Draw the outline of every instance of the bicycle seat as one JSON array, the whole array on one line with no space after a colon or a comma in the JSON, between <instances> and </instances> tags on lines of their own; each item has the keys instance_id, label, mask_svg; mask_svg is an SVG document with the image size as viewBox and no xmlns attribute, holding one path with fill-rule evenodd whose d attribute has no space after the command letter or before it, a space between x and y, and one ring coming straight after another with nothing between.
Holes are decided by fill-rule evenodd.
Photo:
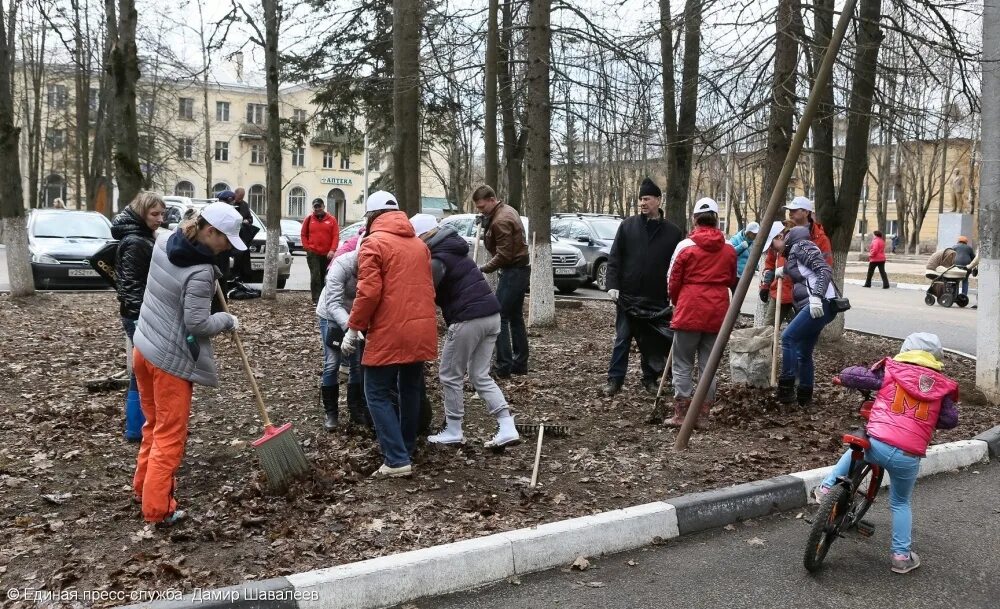
<instances>
[{"instance_id":1,"label":"bicycle seat","mask_svg":"<svg viewBox=\"0 0 1000 609\"><path fill-rule=\"evenodd\" d=\"M868 450L871 446L866 433L862 430L842 435L842 441L846 444L859 448L863 450Z\"/></svg>"}]
</instances>

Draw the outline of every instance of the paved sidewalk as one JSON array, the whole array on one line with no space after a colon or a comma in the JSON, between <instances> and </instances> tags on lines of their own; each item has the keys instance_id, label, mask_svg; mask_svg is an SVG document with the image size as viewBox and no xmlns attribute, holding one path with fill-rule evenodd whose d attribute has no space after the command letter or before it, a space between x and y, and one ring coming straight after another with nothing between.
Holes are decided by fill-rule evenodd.
<instances>
[{"instance_id":1,"label":"paved sidewalk","mask_svg":"<svg viewBox=\"0 0 1000 609\"><path fill-rule=\"evenodd\" d=\"M1000 509L996 501L996 489L1000 487L1000 463L978 465L960 474L944 474L917 482L914 501L914 549L921 555L923 566L909 575L892 574L888 567L890 528L887 495L882 495L867 519L877 526L874 537L865 539L853 534L835 543L822 571L813 577L804 570L801 561L809 525L793 512L737 525L734 530L721 529L685 537L662 546L592 560L593 566L585 572L555 570L523 577L519 586L503 583L468 592L412 603L421 609L533 609L537 607L631 609L675 607L717 609L792 607L841 609L847 607L995 609L1000 598Z\"/></svg>"}]
</instances>

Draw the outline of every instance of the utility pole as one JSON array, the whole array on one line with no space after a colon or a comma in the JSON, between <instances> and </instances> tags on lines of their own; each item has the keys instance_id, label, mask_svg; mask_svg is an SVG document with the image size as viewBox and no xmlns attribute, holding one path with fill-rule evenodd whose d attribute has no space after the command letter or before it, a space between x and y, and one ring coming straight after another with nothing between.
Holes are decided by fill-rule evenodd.
<instances>
[{"instance_id":1,"label":"utility pole","mask_svg":"<svg viewBox=\"0 0 1000 609\"><path fill-rule=\"evenodd\" d=\"M982 100L982 159L979 222L979 287L977 321L977 353L976 378L977 386L993 404L1000 403L1000 67L997 63L1000 59L1000 0L985 0L983 17Z\"/></svg>"},{"instance_id":2,"label":"utility pole","mask_svg":"<svg viewBox=\"0 0 1000 609\"><path fill-rule=\"evenodd\" d=\"M939 194L939 205L938 214L944 214L945 188L947 176L948 143L950 135L950 130L951 86L953 78L954 64L954 60L949 59L943 111L943 128L942 157L940 170L941 180Z\"/></svg>"}]
</instances>

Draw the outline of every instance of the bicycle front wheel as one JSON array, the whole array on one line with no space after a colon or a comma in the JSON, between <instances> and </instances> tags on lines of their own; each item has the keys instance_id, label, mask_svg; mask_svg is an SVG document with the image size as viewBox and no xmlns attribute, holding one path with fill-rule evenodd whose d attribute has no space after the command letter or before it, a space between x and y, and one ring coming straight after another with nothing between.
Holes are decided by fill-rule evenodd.
<instances>
[{"instance_id":1,"label":"bicycle front wheel","mask_svg":"<svg viewBox=\"0 0 1000 609\"><path fill-rule=\"evenodd\" d=\"M804 556L804 566L810 572L814 572L819 569L832 544L840 535L841 530L850 512L851 497L849 490L842 483L830 488L816 514L810 531Z\"/></svg>"}]
</instances>

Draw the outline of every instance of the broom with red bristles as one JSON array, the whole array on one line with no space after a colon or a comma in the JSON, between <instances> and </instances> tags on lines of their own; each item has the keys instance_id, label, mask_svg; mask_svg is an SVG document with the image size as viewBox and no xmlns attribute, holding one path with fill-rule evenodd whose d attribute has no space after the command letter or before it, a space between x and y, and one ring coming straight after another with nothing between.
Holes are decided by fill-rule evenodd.
<instances>
[{"instance_id":1,"label":"broom with red bristles","mask_svg":"<svg viewBox=\"0 0 1000 609\"><path fill-rule=\"evenodd\" d=\"M232 334L238 349L244 370L251 385L264 427L264 436L252 442L260 463L266 475L269 487L272 492L284 492L291 480L304 476L309 470L309 464L301 447L294 435L291 422L277 427L271 422L255 377L250 367L247 356L238 333L235 329ZM229 312L221 287L217 281L216 289L223 311Z\"/></svg>"}]
</instances>

